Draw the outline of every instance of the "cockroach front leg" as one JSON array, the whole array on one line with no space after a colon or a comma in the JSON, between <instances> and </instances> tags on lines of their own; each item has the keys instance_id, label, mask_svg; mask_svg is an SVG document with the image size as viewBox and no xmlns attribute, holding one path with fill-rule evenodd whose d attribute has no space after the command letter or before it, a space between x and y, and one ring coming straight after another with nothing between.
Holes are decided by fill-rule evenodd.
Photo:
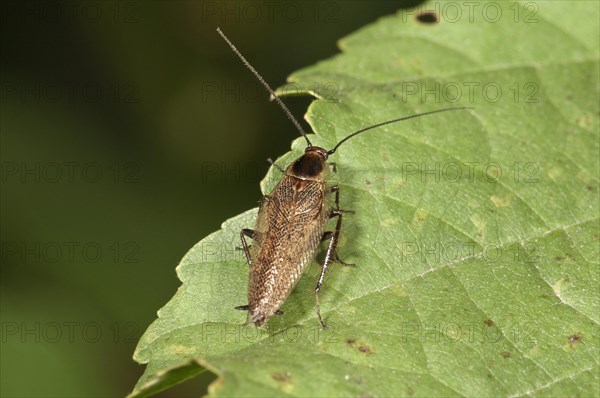
<instances>
[{"instance_id":1,"label":"cockroach front leg","mask_svg":"<svg viewBox=\"0 0 600 398\"><path fill-rule=\"evenodd\" d=\"M273 166L279 170L282 174L286 175L286 171L272 160L273 159L269 158L266 160Z\"/></svg>"},{"instance_id":2,"label":"cockroach front leg","mask_svg":"<svg viewBox=\"0 0 600 398\"><path fill-rule=\"evenodd\" d=\"M337 217L335 229L333 232L329 231L324 233L322 241L323 240L329 239L329 242L324 261L319 279L315 289L316 303L316 311L320 322L323 328L327 328L321 316L319 298L319 292L322 285L327 268L332 261L337 261L345 265L354 265L352 264L344 263L339 258L336 251L342 224L342 215L344 211L339 208L339 186L333 186L330 191L335 194L335 209L331 210L329 218Z\"/></svg>"}]
</instances>

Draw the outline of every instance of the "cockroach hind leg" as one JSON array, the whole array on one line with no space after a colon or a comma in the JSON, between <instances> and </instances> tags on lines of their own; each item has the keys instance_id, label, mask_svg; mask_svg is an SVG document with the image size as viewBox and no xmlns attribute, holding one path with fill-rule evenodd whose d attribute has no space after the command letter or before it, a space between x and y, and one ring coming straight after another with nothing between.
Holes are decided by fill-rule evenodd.
<instances>
[{"instance_id":1,"label":"cockroach hind leg","mask_svg":"<svg viewBox=\"0 0 600 398\"><path fill-rule=\"evenodd\" d=\"M277 311L276 309L275 315L276 315L280 316L284 314L284 312L282 310L278 309Z\"/></svg>"},{"instance_id":2,"label":"cockroach hind leg","mask_svg":"<svg viewBox=\"0 0 600 398\"><path fill-rule=\"evenodd\" d=\"M236 306L235 309L238 310L242 310L247 311L249 309L249 305L243 305L239 306Z\"/></svg>"},{"instance_id":3,"label":"cockroach hind leg","mask_svg":"<svg viewBox=\"0 0 600 398\"><path fill-rule=\"evenodd\" d=\"M332 261L335 262L342 264L343 266L350 267L356 267L356 264L354 263L349 263L344 261L340 259L336 251L333 255L332 257Z\"/></svg>"},{"instance_id":4,"label":"cockroach hind leg","mask_svg":"<svg viewBox=\"0 0 600 398\"><path fill-rule=\"evenodd\" d=\"M356 266L356 264L352 263L348 263L340 259L340 258L337 252L337 247L331 257L331 261L339 263L345 266L357 267ZM322 236L321 241L322 242L326 241L330 239L334 236L334 231L325 231Z\"/></svg>"},{"instance_id":5,"label":"cockroach hind leg","mask_svg":"<svg viewBox=\"0 0 600 398\"><path fill-rule=\"evenodd\" d=\"M319 321L325 330L327 327L322 318L320 311L319 292L324 280L325 275L329 264L337 258L336 251L342 224L343 217L341 212L337 210L331 210L331 217L337 216L337 219L335 229L333 233L331 233L321 272L315 289L316 305L316 310ZM337 186L332 188L332 192L335 192L335 203L337 208L339 208L339 189ZM329 235L331 231L327 231L323 236Z\"/></svg>"},{"instance_id":6,"label":"cockroach hind leg","mask_svg":"<svg viewBox=\"0 0 600 398\"><path fill-rule=\"evenodd\" d=\"M315 290L316 304L316 313L319 321L323 328L323 329L327 329L327 326L324 321L321 315L320 309L319 294L320 285L319 284Z\"/></svg>"},{"instance_id":7,"label":"cockroach hind leg","mask_svg":"<svg viewBox=\"0 0 600 398\"><path fill-rule=\"evenodd\" d=\"M322 236L321 241L322 242L326 241L332 238L332 237L334 233L333 231L325 231Z\"/></svg>"}]
</instances>

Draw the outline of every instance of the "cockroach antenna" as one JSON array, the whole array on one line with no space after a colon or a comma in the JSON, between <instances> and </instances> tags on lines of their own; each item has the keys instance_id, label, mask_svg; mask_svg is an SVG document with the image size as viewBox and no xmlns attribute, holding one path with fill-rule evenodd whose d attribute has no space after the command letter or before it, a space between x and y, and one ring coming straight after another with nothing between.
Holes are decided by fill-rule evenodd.
<instances>
[{"instance_id":1,"label":"cockroach antenna","mask_svg":"<svg viewBox=\"0 0 600 398\"><path fill-rule=\"evenodd\" d=\"M332 149L327 151L328 156L336 152L337 148L342 144L351 138L357 135L372 129L386 125L410 119L442 112L448 111L474 109L471 107L450 107L422 113L403 117L375 124L361 129L347 136L337 143Z\"/></svg>"},{"instance_id":2,"label":"cockroach antenna","mask_svg":"<svg viewBox=\"0 0 600 398\"><path fill-rule=\"evenodd\" d=\"M282 100L278 97L270 86L254 68L245 58L223 32L218 27L217 29L218 34L223 38L233 51L241 60L244 64L255 76L280 106L287 116L292 122L300 133L305 139L309 147L313 147L301 125L286 106ZM406 120L423 116L447 111L473 109L470 107L451 107L412 115L399 118L375 124L361 129L347 136L337 143L332 149L327 151L328 156L336 152L337 148L342 144L351 138L357 135L372 129L386 125Z\"/></svg>"},{"instance_id":3,"label":"cockroach antenna","mask_svg":"<svg viewBox=\"0 0 600 398\"><path fill-rule=\"evenodd\" d=\"M217 31L230 47L233 51L241 60L244 64L255 76L267 90L270 94L280 106L307 142L308 146L312 146L312 144L308 138L307 135L300 124L292 114L281 99L278 97L270 86L245 58L221 30L217 27Z\"/></svg>"}]
</instances>

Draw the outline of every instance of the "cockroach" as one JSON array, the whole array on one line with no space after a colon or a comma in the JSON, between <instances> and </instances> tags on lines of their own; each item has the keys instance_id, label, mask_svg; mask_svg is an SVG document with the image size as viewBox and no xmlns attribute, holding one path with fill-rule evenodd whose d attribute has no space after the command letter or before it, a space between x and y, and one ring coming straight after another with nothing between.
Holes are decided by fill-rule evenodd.
<instances>
[{"instance_id":1,"label":"cockroach","mask_svg":"<svg viewBox=\"0 0 600 398\"><path fill-rule=\"evenodd\" d=\"M282 173L283 177L271 192L261 199L255 229L242 229L240 236L243 251L249 266L248 304L234 308L248 311L247 324L262 325L275 314L282 314L280 308L296 285L305 269L315 256L320 242L328 241L321 272L315 290L317 316L322 326L326 328L320 312L319 293L328 267L333 261L352 266L340 260L336 251L342 225L343 213L350 212L339 207L339 186L326 184L329 172L327 160L341 145L354 136L375 128L413 118L451 110L469 109L465 107L445 108L390 120L366 127L348 135L329 150L313 145L299 123L269 85L251 65L218 27L217 31L246 66L256 77L280 106L304 138L307 144L304 154L284 169L269 159L270 163ZM325 231L326 223L333 218L337 218L334 231ZM253 239L253 245L248 244L246 238ZM334 205L329 202L334 195Z\"/></svg>"}]
</instances>

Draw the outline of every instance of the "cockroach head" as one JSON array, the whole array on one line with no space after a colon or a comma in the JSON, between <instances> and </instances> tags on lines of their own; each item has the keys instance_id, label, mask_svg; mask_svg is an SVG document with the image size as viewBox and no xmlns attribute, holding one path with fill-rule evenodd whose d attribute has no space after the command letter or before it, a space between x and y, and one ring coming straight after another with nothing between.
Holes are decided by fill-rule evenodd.
<instances>
[{"instance_id":1,"label":"cockroach head","mask_svg":"<svg viewBox=\"0 0 600 398\"><path fill-rule=\"evenodd\" d=\"M317 154L317 155L322 157L324 162L327 159L329 155L328 151L320 147L314 146L308 146L305 150L305 154L312 153Z\"/></svg>"},{"instance_id":2,"label":"cockroach head","mask_svg":"<svg viewBox=\"0 0 600 398\"><path fill-rule=\"evenodd\" d=\"M304 154L288 167L288 174L302 178L316 178L323 173L328 155L327 150L316 146L308 146L306 149Z\"/></svg>"}]
</instances>

